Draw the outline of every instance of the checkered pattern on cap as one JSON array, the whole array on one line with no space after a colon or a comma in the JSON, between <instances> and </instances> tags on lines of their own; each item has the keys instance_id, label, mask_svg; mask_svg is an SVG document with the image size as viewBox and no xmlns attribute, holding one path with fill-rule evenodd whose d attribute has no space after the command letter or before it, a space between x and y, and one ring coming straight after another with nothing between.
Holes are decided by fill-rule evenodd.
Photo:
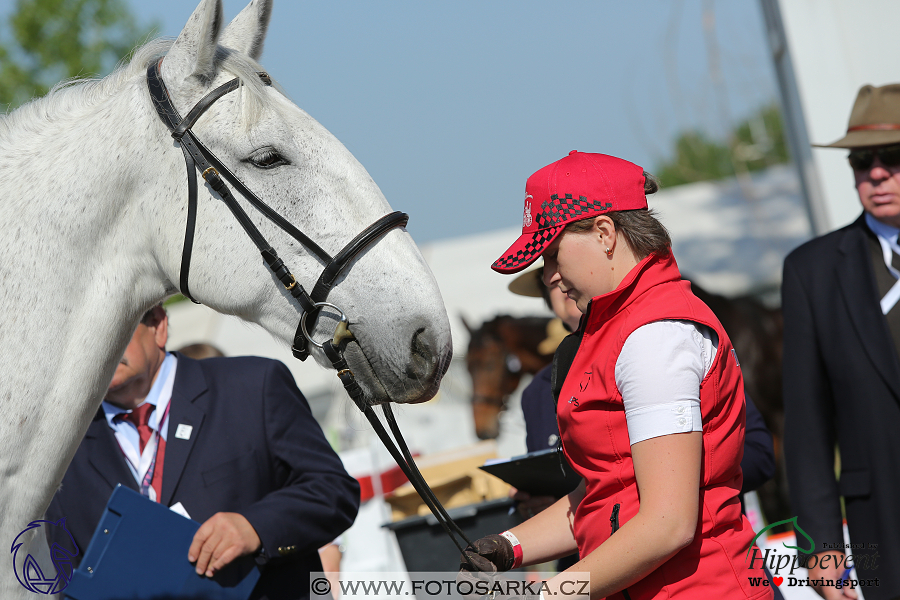
<instances>
[{"instance_id":1,"label":"checkered pattern on cap","mask_svg":"<svg viewBox=\"0 0 900 600\"><path fill-rule=\"evenodd\" d=\"M499 259L493 263L492 269L500 272L511 273L517 272L525 268L537 259L545 249L565 226L559 226L545 229L541 229L529 235L532 237L520 248L514 252Z\"/></svg>"},{"instance_id":2,"label":"checkered pattern on cap","mask_svg":"<svg viewBox=\"0 0 900 600\"><path fill-rule=\"evenodd\" d=\"M561 200L557 194L552 194L549 201L542 202L541 211L536 219L540 228L548 227L571 222L593 215L601 214L612 209L612 203L596 200L590 201L586 196L579 196L579 200L574 200L572 194L565 194Z\"/></svg>"},{"instance_id":3,"label":"checkered pattern on cap","mask_svg":"<svg viewBox=\"0 0 900 600\"><path fill-rule=\"evenodd\" d=\"M573 151L566 157L539 170L530 177L527 183L522 235L516 241L492 266L495 271L512 274L521 271L537 259L570 222L616 210L631 210L648 208L643 190L644 183L643 168L612 156Z\"/></svg>"}]
</instances>

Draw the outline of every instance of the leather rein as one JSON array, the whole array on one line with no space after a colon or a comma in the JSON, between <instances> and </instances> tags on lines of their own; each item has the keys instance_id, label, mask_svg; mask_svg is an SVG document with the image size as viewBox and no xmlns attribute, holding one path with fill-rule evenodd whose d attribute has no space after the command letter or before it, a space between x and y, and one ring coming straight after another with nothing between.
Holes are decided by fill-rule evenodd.
<instances>
[{"instance_id":1,"label":"leather rein","mask_svg":"<svg viewBox=\"0 0 900 600\"><path fill-rule=\"evenodd\" d=\"M471 541L450 517L422 476L401 434L389 403L382 404L382 411L396 442L389 436L348 366L344 354L347 344L354 339L346 316L340 308L325 301L337 278L360 252L395 228L407 226L409 215L396 211L382 217L351 240L336 256L332 257L301 231L256 196L207 148L197 139L191 129L201 115L219 98L239 88L241 82L237 78L222 84L205 95L182 119L171 100L160 73L161 59L147 67L148 89L157 113L183 151L187 169L188 189L188 211L180 274L180 292L193 302L198 303L190 294L188 281L198 202L197 171L225 203L244 230L258 248L267 266L299 305L302 311L291 349L294 356L302 361L309 356L309 344L321 348L331 362L351 399L364 414L383 443L405 475L469 564L460 540L471 546ZM310 295L299 283L232 194L226 182L232 185L254 207L326 264ZM341 314L333 339L318 343L312 339L307 323L309 316L315 320L320 310L327 306ZM265 85L271 85L271 79L267 73L259 71L258 76Z\"/></svg>"}]
</instances>

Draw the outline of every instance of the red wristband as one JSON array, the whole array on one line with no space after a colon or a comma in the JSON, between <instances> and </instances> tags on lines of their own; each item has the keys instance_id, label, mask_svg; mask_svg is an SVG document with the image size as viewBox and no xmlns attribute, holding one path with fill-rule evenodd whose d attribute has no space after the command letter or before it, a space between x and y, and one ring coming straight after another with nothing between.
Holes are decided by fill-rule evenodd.
<instances>
[{"instance_id":1,"label":"red wristband","mask_svg":"<svg viewBox=\"0 0 900 600\"><path fill-rule=\"evenodd\" d=\"M512 570L521 566L523 561L523 553L520 542L514 534L508 530L501 533L500 535L508 540L512 545L514 556L514 562L511 568Z\"/></svg>"}]
</instances>

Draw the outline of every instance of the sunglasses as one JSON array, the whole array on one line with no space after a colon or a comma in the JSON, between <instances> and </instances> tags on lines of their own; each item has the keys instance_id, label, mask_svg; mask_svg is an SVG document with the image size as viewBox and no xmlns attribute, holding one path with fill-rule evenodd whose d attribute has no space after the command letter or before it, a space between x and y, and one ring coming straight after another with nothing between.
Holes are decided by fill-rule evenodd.
<instances>
[{"instance_id":1,"label":"sunglasses","mask_svg":"<svg viewBox=\"0 0 900 600\"><path fill-rule=\"evenodd\" d=\"M895 145L873 148L851 150L848 156L848 160L851 166L854 170L863 171L870 169L874 162L876 155L884 167L894 167L900 165L900 144Z\"/></svg>"}]
</instances>

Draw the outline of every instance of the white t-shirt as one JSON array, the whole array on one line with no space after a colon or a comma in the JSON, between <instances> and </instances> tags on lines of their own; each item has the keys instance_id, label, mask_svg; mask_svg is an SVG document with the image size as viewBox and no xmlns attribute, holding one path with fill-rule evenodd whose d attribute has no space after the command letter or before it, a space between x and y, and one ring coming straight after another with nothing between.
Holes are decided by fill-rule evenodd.
<instances>
[{"instance_id":1,"label":"white t-shirt","mask_svg":"<svg viewBox=\"0 0 900 600\"><path fill-rule=\"evenodd\" d=\"M663 320L650 323L635 330L626 340L615 365L615 381L623 399L628 430L631 445L658 436L702 430L702 419L699 394L700 384L708 372L714 360L719 338L711 328L689 321Z\"/></svg>"}]
</instances>

